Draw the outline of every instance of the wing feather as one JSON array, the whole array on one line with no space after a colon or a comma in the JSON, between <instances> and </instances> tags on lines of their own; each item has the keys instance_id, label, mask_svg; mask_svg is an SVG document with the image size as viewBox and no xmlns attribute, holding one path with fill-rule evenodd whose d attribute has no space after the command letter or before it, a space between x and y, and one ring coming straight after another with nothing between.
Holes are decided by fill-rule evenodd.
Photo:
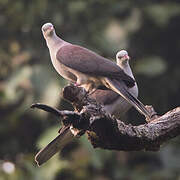
<instances>
[{"instance_id":1,"label":"wing feather","mask_svg":"<svg viewBox=\"0 0 180 180\"><path fill-rule=\"evenodd\" d=\"M90 93L90 97L94 99L99 103L103 105L107 105L111 104L118 99L120 95L110 89L96 89L96 91L94 91L91 95Z\"/></svg>"},{"instance_id":2,"label":"wing feather","mask_svg":"<svg viewBox=\"0 0 180 180\"><path fill-rule=\"evenodd\" d=\"M68 67L83 73L94 76L102 76L112 78L119 80L119 79L124 81L128 87L133 87L135 83L134 79L129 76L118 66L113 62L95 53L94 52L80 46L68 44L64 46L59 49L56 55L56 58L59 62Z\"/></svg>"}]
</instances>

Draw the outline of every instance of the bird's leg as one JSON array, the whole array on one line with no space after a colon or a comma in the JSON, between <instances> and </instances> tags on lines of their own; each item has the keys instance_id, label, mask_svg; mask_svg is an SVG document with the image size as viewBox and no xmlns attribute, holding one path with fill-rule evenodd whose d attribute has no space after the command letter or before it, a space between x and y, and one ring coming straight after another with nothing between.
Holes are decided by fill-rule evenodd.
<instances>
[{"instance_id":1,"label":"bird's leg","mask_svg":"<svg viewBox=\"0 0 180 180\"><path fill-rule=\"evenodd\" d=\"M76 82L73 84L77 87L81 86L81 84L77 82Z\"/></svg>"},{"instance_id":2,"label":"bird's leg","mask_svg":"<svg viewBox=\"0 0 180 180\"><path fill-rule=\"evenodd\" d=\"M98 88L94 86L94 83L90 82L88 83L83 86L88 93L90 95L94 93L97 89Z\"/></svg>"},{"instance_id":3,"label":"bird's leg","mask_svg":"<svg viewBox=\"0 0 180 180\"><path fill-rule=\"evenodd\" d=\"M95 92L97 88L95 87L95 83L93 81L89 80L87 82L87 78L83 77L78 77L76 82L75 85L75 86L79 87L79 86L84 88L90 95Z\"/></svg>"}]
</instances>

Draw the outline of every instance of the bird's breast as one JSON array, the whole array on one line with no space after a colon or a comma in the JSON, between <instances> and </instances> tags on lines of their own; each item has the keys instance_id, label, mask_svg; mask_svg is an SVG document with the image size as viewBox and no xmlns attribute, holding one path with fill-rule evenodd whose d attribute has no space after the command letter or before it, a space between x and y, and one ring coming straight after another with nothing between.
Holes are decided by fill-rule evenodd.
<instances>
[{"instance_id":1,"label":"bird's breast","mask_svg":"<svg viewBox=\"0 0 180 180\"><path fill-rule=\"evenodd\" d=\"M56 52L54 52L50 51L51 63L52 61L53 66L58 73L59 74L64 78L70 81L75 82L76 82L77 78L69 69L69 68L65 66L56 59Z\"/></svg>"},{"instance_id":2,"label":"bird's breast","mask_svg":"<svg viewBox=\"0 0 180 180\"><path fill-rule=\"evenodd\" d=\"M138 96L138 87L136 82L135 84L131 89L130 87L128 91L133 95L133 96L137 98Z\"/></svg>"}]
</instances>

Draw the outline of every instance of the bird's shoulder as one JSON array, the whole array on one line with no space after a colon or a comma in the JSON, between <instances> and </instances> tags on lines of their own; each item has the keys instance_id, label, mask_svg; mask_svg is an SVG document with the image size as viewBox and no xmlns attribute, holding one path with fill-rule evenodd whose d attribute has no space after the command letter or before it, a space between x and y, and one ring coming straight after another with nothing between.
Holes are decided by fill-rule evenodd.
<instances>
[{"instance_id":1,"label":"bird's shoulder","mask_svg":"<svg viewBox=\"0 0 180 180\"><path fill-rule=\"evenodd\" d=\"M112 73L110 74L118 73L122 69L113 62L108 59L107 59L88 49L78 45L67 44L59 49L56 55L56 58L63 64L71 68L89 73L94 72L94 71L100 75L102 74L103 75L106 73Z\"/></svg>"},{"instance_id":2,"label":"bird's shoulder","mask_svg":"<svg viewBox=\"0 0 180 180\"><path fill-rule=\"evenodd\" d=\"M62 59L66 58L70 59L68 58L73 58L75 60L79 59L80 60L86 61L91 59L91 61L93 60L97 61L95 60L102 61L107 61L107 59L88 49L78 45L69 44L65 44L65 45L61 47L58 51L56 56L58 57L56 58L62 58Z\"/></svg>"},{"instance_id":3,"label":"bird's shoulder","mask_svg":"<svg viewBox=\"0 0 180 180\"><path fill-rule=\"evenodd\" d=\"M57 51L56 58L59 62L68 67L83 73L95 76L102 76L106 77L113 78L125 81L126 83L130 83L132 87L134 84L134 80L129 76L114 62L108 59L103 57L92 51L86 48L76 45L68 44L63 46Z\"/></svg>"}]
</instances>

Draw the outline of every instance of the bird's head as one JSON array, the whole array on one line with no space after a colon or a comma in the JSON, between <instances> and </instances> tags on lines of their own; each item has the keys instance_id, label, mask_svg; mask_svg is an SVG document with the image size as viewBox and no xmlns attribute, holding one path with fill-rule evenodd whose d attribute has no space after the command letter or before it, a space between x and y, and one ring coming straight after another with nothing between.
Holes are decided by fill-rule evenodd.
<instances>
[{"instance_id":1,"label":"bird's head","mask_svg":"<svg viewBox=\"0 0 180 180\"><path fill-rule=\"evenodd\" d=\"M126 50L122 50L120 51L116 54L117 65L118 64L123 64L127 63L130 58L127 51Z\"/></svg>"},{"instance_id":2,"label":"bird's head","mask_svg":"<svg viewBox=\"0 0 180 180\"><path fill-rule=\"evenodd\" d=\"M45 38L53 36L53 35L55 32L54 26L50 23L47 23L42 26L42 31Z\"/></svg>"}]
</instances>

